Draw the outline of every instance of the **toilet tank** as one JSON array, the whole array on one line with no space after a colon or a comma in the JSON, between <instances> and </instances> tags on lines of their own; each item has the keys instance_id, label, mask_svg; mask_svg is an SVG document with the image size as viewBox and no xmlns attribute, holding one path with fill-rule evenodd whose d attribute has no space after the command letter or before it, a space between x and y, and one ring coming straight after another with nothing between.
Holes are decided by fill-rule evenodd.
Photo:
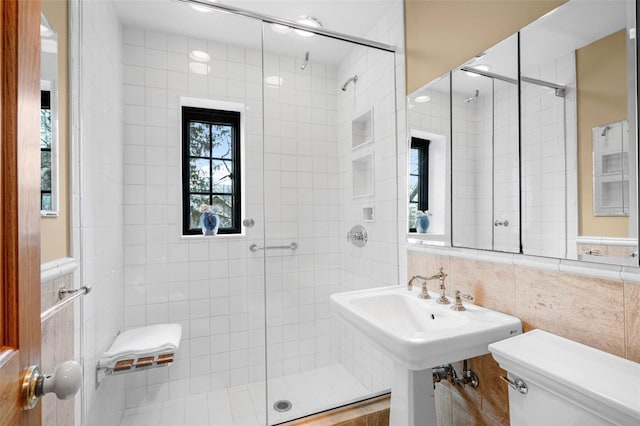
<instances>
[{"instance_id":1,"label":"toilet tank","mask_svg":"<svg viewBox=\"0 0 640 426\"><path fill-rule=\"evenodd\" d=\"M511 426L580 426L621 425L640 426L640 364L613 355L541 330L533 330L527 333L489 345L489 351L503 369L507 370L509 380L515 382L518 378L527 385L527 393L522 393L509 386L509 406Z\"/></svg>"}]
</instances>

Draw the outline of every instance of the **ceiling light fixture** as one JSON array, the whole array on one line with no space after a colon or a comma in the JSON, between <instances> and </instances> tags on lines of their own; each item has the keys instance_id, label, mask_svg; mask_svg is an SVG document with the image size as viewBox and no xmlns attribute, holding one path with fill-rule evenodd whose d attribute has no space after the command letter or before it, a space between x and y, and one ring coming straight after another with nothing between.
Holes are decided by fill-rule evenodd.
<instances>
[{"instance_id":1,"label":"ceiling light fixture","mask_svg":"<svg viewBox=\"0 0 640 426\"><path fill-rule=\"evenodd\" d=\"M299 24L307 26L312 28L319 29L323 28L321 22L316 18L308 16L300 16L294 19ZM299 29L295 29L295 32L299 35L305 37L310 37L314 35L314 33L307 31Z\"/></svg>"},{"instance_id":2,"label":"ceiling light fixture","mask_svg":"<svg viewBox=\"0 0 640 426\"><path fill-rule=\"evenodd\" d=\"M423 103L428 102L432 99L429 96L425 95L420 95L422 96L418 96L413 100L417 103Z\"/></svg>"}]
</instances>

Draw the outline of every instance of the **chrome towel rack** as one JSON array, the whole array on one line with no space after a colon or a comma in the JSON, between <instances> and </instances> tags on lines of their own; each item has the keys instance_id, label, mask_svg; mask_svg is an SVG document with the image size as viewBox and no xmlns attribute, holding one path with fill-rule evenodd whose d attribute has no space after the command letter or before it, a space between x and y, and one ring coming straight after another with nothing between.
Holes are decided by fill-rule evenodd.
<instances>
[{"instance_id":1,"label":"chrome towel rack","mask_svg":"<svg viewBox=\"0 0 640 426\"><path fill-rule=\"evenodd\" d=\"M68 304L74 300L88 293L92 290L91 286L86 285L81 287L77 289L68 289L65 287L60 288L58 292L59 297L61 300L50 308L46 310L41 313L41 322L45 321L54 315L62 309ZM71 296L65 299L64 296L71 293Z\"/></svg>"},{"instance_id":2,"label":"chrome towel rack","mask_svg":"<svg viewBox=\"0 0 640 426\"><path fill-rule=\"evenodd\" d=\"M293 251L295 251L298 247L297 243L296 242L292 242L288 245L274 246L269 246L261 247L256 244L252 244L249 246L249 250L253 252L256 252L260 250L282 249L289 249Z\"/></svg>"}]
</instances>

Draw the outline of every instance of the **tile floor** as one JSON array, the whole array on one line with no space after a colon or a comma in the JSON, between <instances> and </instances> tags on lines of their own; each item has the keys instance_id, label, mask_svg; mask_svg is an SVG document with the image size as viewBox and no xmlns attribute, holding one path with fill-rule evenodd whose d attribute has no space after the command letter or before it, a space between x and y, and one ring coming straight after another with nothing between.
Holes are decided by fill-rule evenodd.
<instances>
[{"instance_id":1,"label":"tile floor","mask_svg":"<svg viewBox=\"0 0 640 426\"><path fill-rule=\"evenodd\" d=\"M265 382L258 382L209 392L184 398L127 409L120 426L262 426L266 425L265 414ZM338 364L270 380L268 401L270 425L276 424L317 412L365 397L371 393L341 365ZM276 412L273 408L273 403L284 398L292 402L292 409L283 413Z\"/></svg>"}]
</instances>

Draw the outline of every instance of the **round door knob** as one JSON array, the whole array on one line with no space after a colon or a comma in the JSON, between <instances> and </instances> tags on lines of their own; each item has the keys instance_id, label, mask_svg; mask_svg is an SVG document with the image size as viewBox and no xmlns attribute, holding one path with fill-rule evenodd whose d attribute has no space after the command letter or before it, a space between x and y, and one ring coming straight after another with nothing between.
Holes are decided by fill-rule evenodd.
<instances>
[{"instance_id":1,"label":"round door knob","mask_svg":"<svg viewBox=\"0 0 640 426\"><path fill-rule=\"evenodd\" d=\"M57 365L52 375L42 375L38 366L32 366L27 369L23 382L23 408L26 410L32 409L37 405L38 399L47 393L55 393L58 399L72 399L78 391L82 383L82 370L80 364L74 360L70 360Z\"/></svg>"}]
</instances>

